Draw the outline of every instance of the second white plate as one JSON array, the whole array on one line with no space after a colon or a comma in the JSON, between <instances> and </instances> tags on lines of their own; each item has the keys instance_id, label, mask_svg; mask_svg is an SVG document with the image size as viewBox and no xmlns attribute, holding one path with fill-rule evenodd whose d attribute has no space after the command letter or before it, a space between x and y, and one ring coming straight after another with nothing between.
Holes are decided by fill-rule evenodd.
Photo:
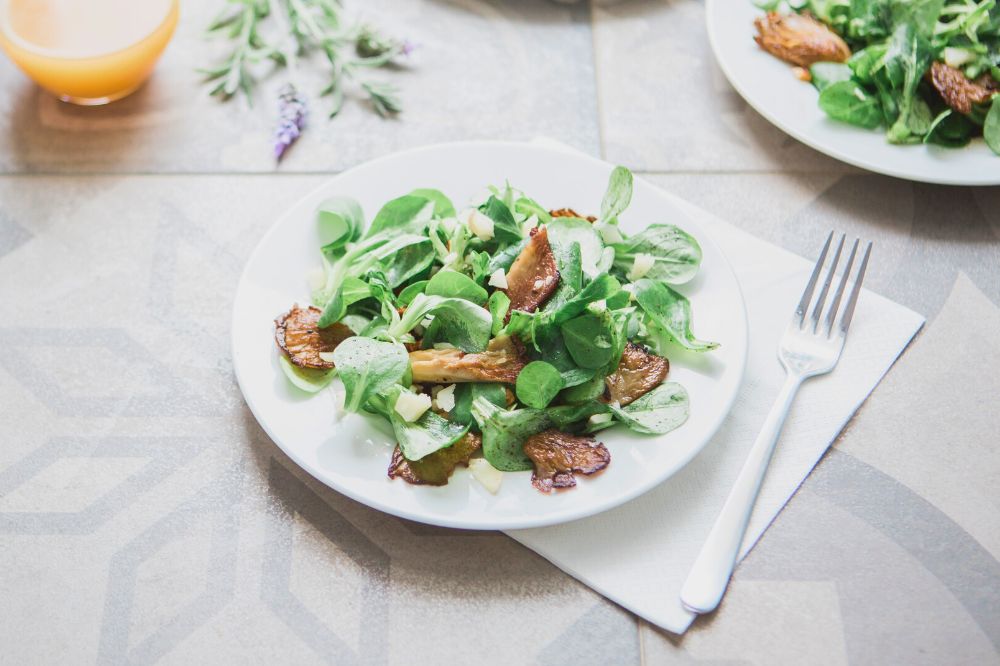
<instances>
[{"instance_id":1,"label":"second white plate","mask_svg":"<svg viewBox=\"0 0 1000 666\"><path fill-rule=\"evenodd\" d=\"M847 163L875 172L921 182L960 185L1000 185L1000 158L991 151L982 139L977 139L965 148L952 149L929 145L898 146L888 143L883 130L867 130L829 119L817 105L818 94L814 87L795 78L789 65L760 49L754 41L754 19L763 13L749 0L707 0L706 11L708 36L719 65L729 81L750 106L779 128L810 147Z\"/></svg>"}]
</instances>

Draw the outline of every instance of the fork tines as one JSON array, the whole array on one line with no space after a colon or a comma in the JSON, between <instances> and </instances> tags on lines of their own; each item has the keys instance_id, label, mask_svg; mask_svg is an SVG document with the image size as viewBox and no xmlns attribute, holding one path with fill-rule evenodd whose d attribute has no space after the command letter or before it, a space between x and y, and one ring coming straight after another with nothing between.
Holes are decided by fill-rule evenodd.
<instances>
[{"instance_id":1,"label":"fork tines","mask_svg":"<svg viewBox=\"0 0 1000 666\"><path fill-rule=\"evenodd\" d=\"M795 320L801 329L805 327L807 321L811 323L813 333L818 332L825 302L827 298L842 255L847 235L842 233L811 312L807 319L817 282L825 264L835 233L831 231L825 243L797 307L795 313ZM855 239L831 303L823 320L823 331L829 337L834 330L834 326L849 277L857 255L860 239ZM840 317L838 330L840 334L846 334L852 319L868 263L873 243L868 242L866 246L849 295Z\"/></svg>"}]
</instances>

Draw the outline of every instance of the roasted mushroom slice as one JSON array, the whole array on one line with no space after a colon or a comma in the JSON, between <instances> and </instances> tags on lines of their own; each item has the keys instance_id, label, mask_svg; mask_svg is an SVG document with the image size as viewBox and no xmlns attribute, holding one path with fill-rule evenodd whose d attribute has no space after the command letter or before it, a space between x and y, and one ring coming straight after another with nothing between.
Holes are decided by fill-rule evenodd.
<instances>
[{"instance_id":1,"label":"roasted mushroom slice","mask_svg":"<svg viewBox=\"0 0 1000 666\"><path fill-rule=\"evenodd\" d=\"M574 210L570 208L561 208L548 211L551 217L570 217L574 218L585 219L590 222L596 222L597 218L594 216L584 216L579 214Z\"/></svg>"},{"instance_id":2,"label":"roasted mushroom slice","mask_svg":"<svg viewBox=\"0 0 1000 666\"><path fill-rule=\"evenodd\" d=\"M603 443L597 443L591 436L574 436L555 430L546 430L527 439L524 445L524 453L535 464L531 483L542 492L549 492L554 488L568 488L576 485L574 473L590 475L606 468L610 462L610 453Z\"/></svg>"},{"instance_id":3,"label":"roasted mushroom slice","mask_svg":"<svg viewBox=\"0 0 1000 666\"><path fill-rule=\"evenodd\" d=\"M316 307L301 308L296 304L288 311L275 320L275 339L278 346L292 364L302 368L319 369L332 369L335 363L323 359L319 354L332 352L339 343L354 334L345 324L336 323L326 328L318 328L318 322L322 312Z\"/></svg>"},{"instance_id":4,"label":"roasted mushroom slice","mask_svg":"<svg viewBox=\"0 0 1000 666\"><path fill-rule=\"evenodd\" d=\"M478 353L466 353L456 349L429 349L410 352L409 357L414 382L445 384L459 382L490 382L514 384L519 373L526 363L522 349L509 336L501 336L490 341L486 351Z\"/></svg>"},{"instance_id":5,"label":"roasted mushroom slice","mask_svg":"<svg viewBox=\"0 0 1000 666\"><path fill-rule=\"evenodd\" d=\"M629 404L662 383L668 374L669 361L665 358L652 354L644 346L629 342L625 348L618 366L614 372L605 379L606 387L605 396L606 402L616 402L622 406Z\"/></svg>"},{"instance_id":6,"label":"roasted mushroom slice","mask_svg":"<svg viewBox=\"0 0 1000 666\"><path fill-rule=\"evenodd\" d=\"M467 465L471 455L481 447L481 436L470 433L451 446L437 451L417 461L410 461L404 458L399 446L395 448L388 471L388 476L393 479L402 478L410 484L444 486L458 464Z\"/></svg>"},{"instance_id":7,"label":"roasted mushroom slice","mask_svg":"<svg viewBox=\"0 0 1000 666\"><path fill-rule=\"evenodd\" d=\"M987 102L997 89L989 84L996 83L991 77L981 78L974 81L967 78L962 71L939 61L934 61L927 75L947 106L960 113L965 114L971 113L973 105Z\"/></svg>"},{"instance_id":8,"label":"roasted mushroom slice","mask_svg":"<svg viewBox=\"0 0 1000 666\"><path fill-rule=\"evenodd\" d=\"M808 67L814 63L823 61L834 62L845 62L852 55L845 41L825 25L808 14L782 14L775 12L768 12L765 16L757 18L754 23L759 35L753 37L760 47L784 61L803 67Z\"/></svg>"},{"instance_id":9,"label":"roasted mushroom slice","mask_svg":"<svg viewBox=\"0 0 1000 666\"><path fill-rule=\"evenodd\" d=\"M555 258L547 238L547 228L533 228L529 241L508 270L506 278L508 286L506 292L511 301L510 310L518 310L532 312L548 299L558 286L559 274Z\"/></svg>"}]
</instances>

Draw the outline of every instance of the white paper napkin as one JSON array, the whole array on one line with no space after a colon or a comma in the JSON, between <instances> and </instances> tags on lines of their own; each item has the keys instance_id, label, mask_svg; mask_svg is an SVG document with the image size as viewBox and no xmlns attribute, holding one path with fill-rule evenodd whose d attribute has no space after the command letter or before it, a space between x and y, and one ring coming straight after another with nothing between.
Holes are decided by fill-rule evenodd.
<instances>
[{"instance_id":1,"label":"white paper napkin","mask_svg":"<svg viewBox=\"0 0 1000 666\"><path fill-rule=\"evenodd\" d=\"M707 230L729 258L745 293L750 335L745 381L734 408L719 433L687 467L656 489L625 505L594 517L552 527L506 532L591 588L652 623L675 633L684 633L695 617L679 603L680 588L714 521L785 377L776 357L777 345L812 268L812 262L761 240L678 198L677 205ZM860 298L843 357L833 373L807 381L795 402L771 464L742 547L741 559L746 555L848 421L923 324L923 316L865 289ZM875 247L872 262L880 261Z\"/></svg>"}]
</instances>

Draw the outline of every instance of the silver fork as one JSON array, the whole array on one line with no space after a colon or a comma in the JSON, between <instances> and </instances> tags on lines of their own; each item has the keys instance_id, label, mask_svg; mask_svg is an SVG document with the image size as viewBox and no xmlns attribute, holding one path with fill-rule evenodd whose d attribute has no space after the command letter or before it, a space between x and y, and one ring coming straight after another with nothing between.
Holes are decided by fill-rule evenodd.
<instances>
[{"instance_id":1,"label":"silver fork","mask_svg":"<svg viewBox=\"0 0 1000 666\"><path fill-rule=\"evenodd\" d=\"M841 237L812 309L813 296L834 237L831 231L825 244L788 327L779 345L778 356L786 371L787 378L713 527L681 590L681 601L688 610L697 613L709 613L717 607L726 589L769 462L794 397L805 379L830 372L839 361L861 288L872 247L868 242L848 298L838 318L841 303L859 247L859 241L855 240L832 301L824 316L824 306L844 248L845 236Z\"/></svg>"}]
</instances>

